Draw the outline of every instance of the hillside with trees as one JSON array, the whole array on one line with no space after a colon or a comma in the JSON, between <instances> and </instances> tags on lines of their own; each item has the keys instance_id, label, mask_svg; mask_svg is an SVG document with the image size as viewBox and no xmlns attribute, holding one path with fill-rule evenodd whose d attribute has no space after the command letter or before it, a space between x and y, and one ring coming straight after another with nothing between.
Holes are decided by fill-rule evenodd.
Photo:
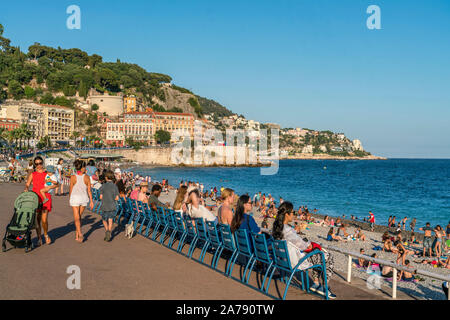
<instances>
[{"instance_id":1,"label":"hillside with trees","mask_svg":"<svg viewBox=\"0 0 450 320\"><path fill-rule=\"evenodd\" d=\"M22 52L20 48L11 45L11 41L3 36L4 28L0 24L0 102L8 98L17 100L28 99L47 104L55 104L72 107L79 98L86 99L91 89L95 89L98 94L106 93L113 95L120 93L126 95L133 94L137 97L141 105L154 108L161 111L182 112L191 112L200 117L203 113L201 105L195 95L188 90L175 85L162 86L169 83L173 80L169 75L153 72L149 72L136 64L122 62L118 59L114 62L105 62L101 56L96 54L91 55L77 48L64 49L60 47L55 48L35 43L29 47L27 53ZM174 104L167 103L168 93L174 91L186 94L185 98L173 102Z\"/></svg>"}]
</instances>

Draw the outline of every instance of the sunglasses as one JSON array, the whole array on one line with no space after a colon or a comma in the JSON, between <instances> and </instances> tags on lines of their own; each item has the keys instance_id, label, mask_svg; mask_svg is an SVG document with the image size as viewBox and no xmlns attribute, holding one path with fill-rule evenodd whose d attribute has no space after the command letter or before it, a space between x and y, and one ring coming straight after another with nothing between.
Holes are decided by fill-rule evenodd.
<instances>
[{"instance_id":1,"label":"sunglasses","mask_svg":"<svg viewBox=\"0 0 450 320\"><path fill-rule=\"evenodd\" d=\"M44 163L42 162L36 162L34 163L37 167L37 165L41 165Z\"/></svg>"}]
</instances>

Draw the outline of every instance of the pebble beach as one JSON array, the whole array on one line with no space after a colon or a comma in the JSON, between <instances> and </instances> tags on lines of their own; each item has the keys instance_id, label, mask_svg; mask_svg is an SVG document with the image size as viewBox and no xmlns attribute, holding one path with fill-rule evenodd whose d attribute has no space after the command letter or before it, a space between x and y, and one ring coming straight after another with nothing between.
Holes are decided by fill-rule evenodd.
<instances>
[{"instance_id":1,"label":"pebble beach","mask_svg":"<svg viewBox=\"0 0 450 320\"><path fill-rule=\"evenodd\" d=\"M342 220L349 226L346 229L348 234L353 234L359 226L366 236L366 241L336 241L330 242L326 240L329 227L310 224L302 232L307 239L322 244L326 244L341 248L354 253L359 253L363 247L367 256L377 253L377 258L395 263L398 254L393 253L373 250L373 248L378 246L382 247L381 237L384 232L388 230L387 226L377 225L374 228L374 232L369 231L369 224L361 221ZM413 282L409 282L401 281L397 282L399 291L402 291L411 296L418 299L431 300L444 300L445 296L442 290L442 281L423 276L423 281ZM445 269L441 267L435 267L432 265L425 265L420 263L424 258L420 255L408 255L406 259L410 260L412 269L419 269L450 277L450 269ZM348 260L347 256L338 252L331 252L334 256L335 269L341 273L346 273ZM365 280L372 274L367 273L365 269L356 268L355 264L352 270L352 277L358 277ZM168 195L161 193L160 200L164 203L168 202L173 203L177 191L171 190ZM391 291L392 285L391 279L381 278L381 288L387 291ZM253 217L260 226L263 218L259 212L254 207L253 212ZM404 247L409 250L413 250L417 252L422 252L422 245L420 244L413 246L409 244ZM319 214L314 215L317 221L321 220L323 216ZM270 230L274 219L268 219L269 228ZM423 234L415 232L419 240L423 238ZM209 205L215 204L208 198L206 203ZM409 237L410 232L402 232L405 237ZM426 258L431 261L437 258ZM213 212L217 215L217 207ZM357 263L356 257L353 263Z\"/></svg>"}]
</instances>

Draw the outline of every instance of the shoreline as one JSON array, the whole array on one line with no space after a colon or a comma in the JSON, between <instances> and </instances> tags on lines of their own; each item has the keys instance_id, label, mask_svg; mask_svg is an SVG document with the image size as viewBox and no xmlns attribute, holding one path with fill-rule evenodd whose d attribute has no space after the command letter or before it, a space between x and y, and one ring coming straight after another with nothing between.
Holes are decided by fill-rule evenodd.
<instances>
[{"instance_id":1,"label":"shoreline","mask_svg":"<svg viewBox=\"0 0 450 320\"><path fill-rule=\"evenodd\" d=\"M324 154L322 155L315 155L289 156L281 158L279 159L282 160L388 160L388 158L378 156L374 156L372 155L363 157L341 156L335 156Z\"/></svg>"},{"instance_id":2,"label":"shoreline","mask_svg":"<svg viewBox=\"0 0 450 320\"><path fill-rule=\"evenodd\" d=\"M367 239L364 241L357 240L353 241L326 241L326 236L330 227L313 224L307 224L305 229L301 231L302 237L306 237L310 240L320 244L324 243L356 253L362 248L365 250L365 255L369 256L375 253L379 259L395 262L398 254L373 249L378 246L382 246L381 239L384 232L389 231L387 226L379 225L374 225L374 232L370 231L369 223L362 221L356 221L340 218L347 225L346 229L349 234L353 234L357 227L361 227ZM424 299L441 300L445 298L440 285L438 287L435 279L424 277L425 281L413 282L398 281L398 290L419 299ZM437 257L428 257L424 258L419 255L409 255L405 258L410 260L412 269L419 269L446 276L450 276L450 269L437 268L430 264L421 264L420 261L425 260L431 261L437 259ZM348 256L335 251L331 251L334 257L335 270L342 273L346 273L348 265ZM372 275L365 269L354 266L359 261L354 257L352 271L353 277L366 281ZM176 190L171 190L168 195L162 193L160 197L160 201L173 203L176 195ZM381 282L382 290L387 291L391 290L392 282L386 278L381 277ZM263 218L254 206L252 210L253 217L260 227ZM408 242L406 249L417 252L422 251L422 244L416 245L412 245ZM317 220L321 220L326 215L310 213ZM270 217L267 221L269 230L271 230L274 219ZM402 231L402 234L406 240L410 236L410 231ZM423 233L415 232L416 238L422 241L423 237ZM208 205L215 203L209 198L204 199ZM218 206L212 212L217 216ZM391 237L395 231L392 227L390 233ZM449 251L446 255L446 258L450 255ZM297 217L294 221L298 221Z\"/></svg>"}]
</instances>

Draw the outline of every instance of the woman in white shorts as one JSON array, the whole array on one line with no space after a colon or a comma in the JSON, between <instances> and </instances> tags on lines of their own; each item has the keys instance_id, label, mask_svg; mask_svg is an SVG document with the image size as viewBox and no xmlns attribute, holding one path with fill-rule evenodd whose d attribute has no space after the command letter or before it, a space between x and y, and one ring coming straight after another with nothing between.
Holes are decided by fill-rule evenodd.
<instances>
[{"instance_id":1,"label":"woman in white shorts","mask_svg":"<svg viewBox=\"0 0 450 320\"><path fill-rule=\"evenodd\" d=\"M56 176L59 184L59 188L56 189L56 193L55 194L56 196L60 196L64 195L63 170L63 165L64 161L61 157L58 161L56 168Z\"/></svg>"},{"instance_id":2,"label":"woman in white shorts","mask_svg":"<svg viewBox=\"0 0 450 320\"><path fill-rule=\"evenodd\" d=\"M74 164L76 171L76 175L72 175L70 179L70 205L73 210L74 220L76 231L76 241L82 244L83 240L83 236L81 232L81 217L84 210L86 206L90 203L90 209L93 210L93 204L90 179L86 174L86 165L84 161L77 159Z\"/></svg>"}]
</instances>

